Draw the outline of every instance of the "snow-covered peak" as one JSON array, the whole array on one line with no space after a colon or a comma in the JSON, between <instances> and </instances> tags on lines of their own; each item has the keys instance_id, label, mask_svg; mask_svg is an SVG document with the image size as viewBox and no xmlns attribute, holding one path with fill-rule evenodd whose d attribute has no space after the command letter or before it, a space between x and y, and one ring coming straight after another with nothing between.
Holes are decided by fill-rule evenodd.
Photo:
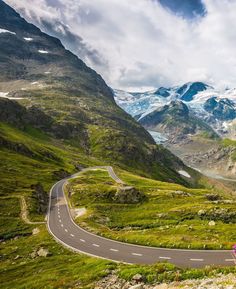
<instances>
[{"instance_id":1,"label":"snow-covered peak","mask_svg":"<svg viewBox=\"0 0 236 289\"><path fill-rule=\"evenodd\" d=\"M223 117L219 117L221 113L220 110L225 111L225 114L232 116L236 113L236 89L226 89L218 90L202 82L190 82L183 85L167 88L161 87L152 91L148 91L143 93L134 93L118 90L114 90L116 103L123 108L127 112L139 120L151 113L155 110L165 105L169 105L172 101L179 100L186 104L191 113L210 124L217 130L221 130L230 124L229 120ZM206 109L206 102L214 97L218 104L214 110ZM233 111L235 106L235 112ZM227 123L222 123L226 121Z\"/></svg>"}]
</instances>

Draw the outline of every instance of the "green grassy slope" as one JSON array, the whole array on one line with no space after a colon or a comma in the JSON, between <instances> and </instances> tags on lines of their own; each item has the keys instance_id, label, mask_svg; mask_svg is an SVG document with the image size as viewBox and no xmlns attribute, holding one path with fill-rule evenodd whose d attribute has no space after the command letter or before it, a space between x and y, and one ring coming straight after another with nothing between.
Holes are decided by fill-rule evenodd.
<instances>
[{"instance_id":1,"label":"green grassy slope","mask_svg":"<svg viewBox=\"0 0 236 289\"><path fill-rule=\"evenodd\" d=\"M179 185L166 183L158 181L140 177L124 171L119 171L118 175L127 184L133 186L141 192L145 193L147 199L137 204L117 202L115 198L116 192L119 187L108 175L106 171L102 170L98 170L84 173L76 179L72 180L69 189L71 193L71 202L73 206L86 207L88 211L86 215L78 219L79 224L91 229L97 233L107 237L127 242L163 247L178 248L191 248L198 249L202 248L215 249L231 249L236 239L236 226L235 199L228 194L218 193L217 195L215 190L197 189L190 189ZM216 223L212 226L208 224L212 221Z\"/></svg>"},{"instance_id":2,"label":"green grassy slope","mask_svg":"<svg viewBox=\"0 0 236 289\"><path fill-rule=\"evenodd\" d=\"M79 148L88 154L136 171L141 171L153 177L174 182L186 183L176 171L185 166L182 162L168 151L157 146L152 138L146 130L130 116L117 106L114 100L112 91L100 76L74 55L63 47L59 40L41 32L37 27L28 23L12 9L1 1L0 6L0 26L16 34L1 33L0 38L0 67L1 71L0 82L0 92L7 92L10 97L23 98L19 101L24 108L19 108L1 99L0 106L0 120L21 128L32 124L59 139L65 139L69 143ZM31 37L32 41L25 41L24 37ZM40 53L40 51L47 51L47 53Z\"/></svg>"}]
</instances>

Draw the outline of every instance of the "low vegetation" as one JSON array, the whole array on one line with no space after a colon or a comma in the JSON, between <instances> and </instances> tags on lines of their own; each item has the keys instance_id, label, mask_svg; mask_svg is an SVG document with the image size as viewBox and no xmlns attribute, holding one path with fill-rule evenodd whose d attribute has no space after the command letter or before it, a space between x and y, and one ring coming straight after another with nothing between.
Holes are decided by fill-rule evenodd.
<instances>
[{"instance_id":1,"label":"low vegetation","mask_svg":"<svg viewBox=\"0 0 236 289\"><path fill-rule=\"evenodd\" d=\"M108 175L107 171L101 170L95 170L85 172L75 179L71 181L68 188L71 196L70 201L74 207L87 207L87 214L76 220L80 225L97 233L103 236L126 242L138 244L162 247L178 248L207 249L231 249L236 237L236 224L235 201L231 196L223 193L215 194L212 190L202 189L191 189L175 184L171 184L137 176L122 170L118 170L119 177L129 186L134 187L146 196L137 203L128 202L124 204L120 204L114 197L119 189L119 185L112 180Z\"/></svg>"},{"instance_id":2,"label":"low vegetation","mask_svg":"<svg viewBox=\"0 0 236 289\"><path fill-rule=\"evenodd\" d=\"M24 132L9 125L2 123L0 129L2 138L9 143L8 147L1 145L1 158L0 169L1 177L0 192L1 206L0 215L1 263L0 268L1 288L93 288L95 282L115 270L120 277L128 280L137 273L142 273L148 282L170 281L177 277L181 279L194 278L200 278L209 274L214 276L220 270L225 273L234 272L234 268L229 268L202 270L184 270L168 264L159 264L147 266L133 266L118 264L73 253L59 245L48 233L45 225L25 224L21 217L20 197L25 197L30 221L43 221L45 216L39 205L40 200L38 196L44 197L44 192L48 192L53 183L62 178L66 174L76 171L81 167L99 165L103 164L95 159L84 155L81 151L64 142L52 138L36 129L28 127ZM80 186L81 191L72 192L72 200L78 206L86 206L89 212L94 212L99 202L104 209L108 206L103 214L108 215L108 208L115 209L114 216L118 216L118 209L124 207L120 215L127 209L133 208L133 213L140 212L139 207L147 205L153 188L158 185L161 190L166 189L167 184L139 177L120 170L119 174L127 183L138 188L148 199L140 199L141 203L130 205L117 202L113 203L113 197L117 189L117 184L112 181L104 171L95 171L86 173L71 184ZM180 185L169 184L169 190L183 189ZM39 255L40 249L46 251L46 257ZM128 213L121 220L121 224L126 220ZM120 229L121 239L125 236ZM187 193L191 189L185 189ZM90 225L95 224L97 220Z\"/></svg>"}]
</instances>

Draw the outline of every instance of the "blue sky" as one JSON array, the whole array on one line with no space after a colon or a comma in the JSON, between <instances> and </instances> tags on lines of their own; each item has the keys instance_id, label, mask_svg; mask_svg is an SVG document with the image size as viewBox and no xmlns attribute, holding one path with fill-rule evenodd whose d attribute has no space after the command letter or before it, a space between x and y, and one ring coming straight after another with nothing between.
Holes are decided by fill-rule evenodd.
<instances>
[{"instance_id":1,"label":"blue sky","mask_svg":"<svg viewBox=\"0 0 236 289\"><path fill-rule=\"evenodd\" d=\"M205 13L205 7L201 0L156 0L154 1L158 1L166 8L167 8L174 13L175 13L183 17L190 18L188 19L194 18L199 16L203 16Z\"/></svg>"},{"instance_id":2,"label":"blue sky","mask_svg":"<svg viewBox=\"0 0 236 289\"><path fill-rule=\"evenodd\" d=\"M191 81L202 81L217 87L236 87L236 56L235 52L236 42L236 0L113 0L31 0L31 5L28 5L28 0L5 0L11 5L29 21L35 24L48 33L60 38L65 46L71 50L104 77L107 83L113 87L128 90L141 90L161 86L172 86Z\"/></svg>"}]
</instances>

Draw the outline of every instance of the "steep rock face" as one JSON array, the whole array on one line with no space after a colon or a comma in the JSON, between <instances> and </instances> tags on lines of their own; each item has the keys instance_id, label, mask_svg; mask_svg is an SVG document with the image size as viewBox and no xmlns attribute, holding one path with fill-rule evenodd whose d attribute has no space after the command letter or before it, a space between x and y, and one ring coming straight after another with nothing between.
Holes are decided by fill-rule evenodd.
<instances>
[{"instance_id":1,"label":"steep rock face","mask_svg":"<svg viewBox=\"0 0 236 289\"><path fill-rule=\"evenodd\" d=\"M180 101L172 101L169 105L159 108L147 115L138 120L145 127L150 130L164 133L168 139L168 143L176 143L184 141L188 138L189 135L193 135L199 133L203 133L207 134L211 137L216 138L218 137L216 133L208 126L190 114L189 110L186 104Z\"/></svg>"},{"instance_id":2,"label":"steep rock face","mask_svg":"<svg viewBox=\"0 0 236 289\"><path fill-rule=\"evenodd\" d=\"M159 95L163 97L167 97L170 96L170 89L163 87L161 87L154 92L155 95Z\"/></svg>"},{"instance_id":3,"label":"steep rock face","mask_svg":"<svg viewBox=\"0 0 236 289\"><path fill-rule=\"evenodd\" d=\"M200 151L190 154L186 152L184 156L183 155L183 160L191 166L199 168L203 171L210 173L212 176L216 175L220 175L231 178L235 179L236 175L236 163L235 159L236 153L236 147L234 145L225 147L219 145L206 151Z\"/></svg>"},{"instance_id":4,"label":"steep rock face","mask_svg":"<svg viewBox=\"0 0 236 289\"><path fill-rule=\"evenodd\" d=\"M145 200L146 198L145 194L137 190L136 188L132 187L120 187L115 194L115 195L113 198L114 201L118 203L125 204L136 204L141 202Z\"/></svg>"},{"instance_id":5,"label":"steep rock face","mask_svg":"<svg viewBox=\"0 0 236 289\"><path fill-rule=\"evenodd\" d=\"M179 117L184 119L189 117L189 111L187 106L183 103L179 101L173 101L169 104L157 109L146 116L145 116L140 119L140 123L147 126L154 126L166 120L166 119L169 115L170 118Z\"/></svg>"},{"instance_id":6,"label":"steep rock face","mask_svg":"<svg viewBox=\"0 0 236 289\"><path fill-rule=\"evenodd\" d=\"M181 95L181 100L185 101L189 101L193 100L193 97L200 92L206 90L208 86L205 84L201 82L196 82L192 83L190 85L186 84L179 88L176 92L177 94Z\"/></svg>"},{"instance_id":7,"label":"steep rock face","mask_svg":"<svg viewBox=\"0 0 236 289\"><path fill-rule=\"evenodd\" d=\"M232 120L236 118L236 106L233 102L226 98L221 99L217 99L217 97L212 97L207 100L204 105L204 109L208 112L212 114L216 119L223 120Z\"/></svg>"},{"instance_id":8,"label":"steep rock face","mask_svg":"<svg viewBox=\"0 0 236 289\"><path fill-rule=\"evenodd\" d=\"M23 105L19 106L11 101L0 102L1 110L4 114L1 120L12 124L23 130L28 124L45 131L56 137L73 141L73 144L81 148L90 155L127 167L147 173L151 176L170 181L184 182L174 170L184 166L182 162L163 148L157 147L153 139L143 127L116 105L113 96L113 92L99 75L69 51L64 48L59 40L42 32L35 26L26 22L20 15L2 1L0 1L0 28L9 31L0 35L0 67L1 71L0 80L0 92L4 92L10 98L17 99Z\"/></svg>"},{"instance_id":9,"label":"steep rock face","mask_svg":"<svg viewBox=\"0 0 236 289\"><path fill-rule=\"evenodd\" d=\"M12 33L1 33L0 38L1 53L0 54L1 63L0 67L3 72L0 76L0 81L20 79L33 79L42 77L46 67L51 66L50 68L57 69L57 75L61 77L71 77L73 73L80 74L86 82L83 83L85 89L89 86L89 90L94 93L101 93L113 101L113 94L111 89L107 86L102 78L94 71L86 66L84 62L79 59L69 51L65 50L60 41L56 38L50 36L42 32L35 26L27 22L9 6L7 5L1 0L0 3L0 27L11 32Z\"/></svg>"}]
</instances>

